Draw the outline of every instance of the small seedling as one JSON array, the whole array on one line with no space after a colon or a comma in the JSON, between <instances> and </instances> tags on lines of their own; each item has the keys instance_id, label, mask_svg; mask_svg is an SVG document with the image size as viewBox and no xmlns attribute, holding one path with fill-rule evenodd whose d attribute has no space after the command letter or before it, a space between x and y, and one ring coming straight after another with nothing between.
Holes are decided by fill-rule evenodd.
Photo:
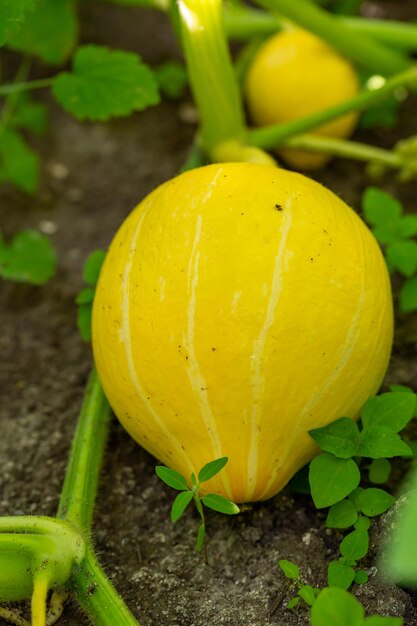
<instances>
[{"instance_id":1,"label":"small seedling","mask_svg":"<svg viewBox=\"0 0 417 626\"><path fill-rule=\"evenodd\" d=\"M302 583L300 569L296 564L283 558L278 564L287 579L292 580L293 586L298 587L297 596L293 597L287 604L286 609L294 609L299 603L301 599L309 606L313 605L317 596L320 593L320 589L314 588L310 585Z\"/></svg>"},{"instance_id":2,"label":"small seedling","mask_svg":"<svg viewBox=\"0 0 417 626\"><path fill-rule=\"evenodd\" d=\"M165 484L180 492L175 499L171 509L171 519L174 523L180 519L188 505L193 499L201 520L198 532L195 550L200 553L204 543L206 525L203 505L211 509L224 514L231 515L239 513L240 509L236 504L220 495L212 493L205 494L201 487L203 483L211 479L216 475L224 468L228 461L228 457L223 457L210 462L203 466L196 477L194 473L191 474L191 490L188 486L186 478L178 472L165 466L158 466L154 469L157 475Z\"/></svg>"},{"instance_id":3,"label":"small seedling","mask_svg":"<svg viewBox=\"0 0 417 626\"><path fill-rule=\"evenodd\" d=\"M54 275L56 271L56 253L49 240L46 236L36 231L30 230L17 233L8 245L5 243L0 234L0 277L17 282L25 282L37 285L42 285L49 281Z\"/></svg>"}]
</instances>

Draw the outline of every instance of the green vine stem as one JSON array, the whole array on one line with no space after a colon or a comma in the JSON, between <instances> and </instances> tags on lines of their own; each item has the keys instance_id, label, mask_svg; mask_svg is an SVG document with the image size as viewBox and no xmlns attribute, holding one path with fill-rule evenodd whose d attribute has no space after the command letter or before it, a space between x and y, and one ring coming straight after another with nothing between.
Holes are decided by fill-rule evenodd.
<instances>
[{"instance_id":1,"label":"green vine stem","mask_svg":"<svg viewBox=\"0 0 417 626\"><path fill-rule=\"evenodd\" d=\"M224 22L227 35L232 39L242 41L258 36L271 36L286 26L285 20L274 14L258 10L245 6L225 5ZM352 32L358 32L376 39L383 43L412 51L417 50L417 25L391 20L370 19L354 17L338 16L334 18L340 23L350 28Z\"/></svg>"},{"instance_id":2,"label":"green vine stem","mask_svg":"<svg viewBox=\"0 0 417 626\"><path fill-rule=\"evenodd\" d=\"M374 72L385 75L393 75L411 66L411 61L402 54L367 36L362 32L353 31L350 27L320 7L308 0L257 0L257 3L270 10L279 14L312 32L326 41L345 56Z\"/></svg>"},{"instance_id":3,"label":"green vine stem","mask_svg":"<svg viewBox=\"0 0 417 626\"><path fill-rule=\"evenodd\" d=\"M14 93L29 91L49 87L53 84L54 78L52 77L50 78L38 79L30 81L20 82L13 83L0 86L0 96L8 95Z\"/></svg>"},{"instance_id":4,"label":"green vine stem","mask_svg":"<svg viewBox=\"0 0 417 626\"><path fill-rule=\"evenodd\" d=\"M217 145L229 140L241 142L245 141L245 124L242 104L225 36L222 18L222 0L178 0L178 7L181 26L181 38L192 89L201 118L201 140L204 147L209 152Z\"/></svg>"},{"instance_id":5,"label":"green vine stem","mask_svg":"<svg viewBox=\"0 0 417 626\"><path fill-rule=\"evenodd\" d=\"M248 133L249 139L249 143L264 149L270 149L275 147L291 137L300 134L305 133L329 121L354 110L364 110L375 104L397 89L402 86L411 86L417 84L417 67L413 67L382 82L381 85L372 89L365 89L356 96L337 105L303 118L286 123L278 124L252 130Z\"/></svg>"},{"instance_id":6,"label":"green vine stem","mask_svg":"<svg viewBox=\"0 0 417 626\"><path fill-rule=\"evenodd\" d=\"M90 375L76 431L72 445L65 478L58 509L57 517L65 519L69 521L82 532L90 533L94 505L103 455L107 436L111 411L94 368Z\"/></svg>"},{"instance_id":7,"label":"green vine stem","mask_svg":"<svg viewBox=\"0 0 417 626\"><path fill-rule=\"evenodd\" d=\"M85 557L81 563L75 570L72 579L72 590L81 605L93 621L96 626L140 626L120 597L99 564L92 550L88 548Z\"/></svg>"}]
</instances>

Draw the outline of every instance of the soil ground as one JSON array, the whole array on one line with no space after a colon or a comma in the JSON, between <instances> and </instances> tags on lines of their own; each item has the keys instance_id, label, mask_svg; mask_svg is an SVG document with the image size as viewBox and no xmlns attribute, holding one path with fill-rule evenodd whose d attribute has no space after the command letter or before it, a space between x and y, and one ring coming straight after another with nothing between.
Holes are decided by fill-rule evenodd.
<instances>
[{"instance_id":1,"label":"soil ground","mask_svg":"<svg viewBox=\"0 0 417 626\"><path fill-rule=\"evenodd\" d=\"M105 124L78 124L43 94L52 111L48 136L36 142L44 158L40 192L34 199L6 186L0 192L1 229L6 236L28 227L54 231L52 238L59 252L59 273L47 286L40 288L3 282L0 291L1 320L0 351L1 435L0 514L55 514L67 456L91 361L90 349L81 343L76 328L74 298L81 285L81 268L90 250L106 247L119 224L137 202L154 187L175 174L184 160L195 128L185 121L185 102L168 103L131 118ZM300 563L304 579L316 587L325 583L327 561L337 556L339 534L325 529L323 513L317 513L308 497L292 496L288 490L234 518L208 515L208 565L193 551L198 519L189 513L175 527L168 518L173 495L154 475L155 460L137 446L114 420L103 470L96 512L94 538L103 565L142 626L239 626L306 625L309 619L304 609L291 613L282 609L292 592L276 565L281 557ZM178 54L165 17L147 10L126 8L91 1L82 5L82 40L138 51L153 66ZM417 626L417 603L413 595L385 583L379 578L376 556L378 529L373 534L373 549L364 564L370 575L369 584L355 590L369 613L404 616L406 626ZM417 314L398 319L395 345L386 384L399 383L417 387ZM369 184L361 164L338 160L314 176L357 208L364 188ZM357 136L389 147L399 137L417 134L416 99L405 104L399 127L392 131L375 131ZM366 4L367 11L381 16L417 19L415 0ZM402 200L409 211L415 211L415 183L400 186L388 175L381 185ZM59 624L66 626L87 623L77 606L69 605ZM45 68L37 67L37 73L49 73Z\"/></svg>"}]
</instances>

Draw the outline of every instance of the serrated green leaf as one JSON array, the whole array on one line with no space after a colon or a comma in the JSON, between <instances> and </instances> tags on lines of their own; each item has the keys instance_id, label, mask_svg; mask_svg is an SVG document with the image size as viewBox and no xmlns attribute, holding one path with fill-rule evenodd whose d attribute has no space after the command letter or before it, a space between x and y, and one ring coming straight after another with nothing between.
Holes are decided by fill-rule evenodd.
<instances>
[{"instance_id":1,"label":"serrated green leaf","mask_svg":"<svg viewBox=\"0 0 417 626\"><path fill-rule=\"evenodd\" d=\"M179 99L183 94L188 81L188 76L184 65L177 61L169 61L162 64L155 69L154 72L159 88L163 95L170 99Z\"/></svg>"},{"instance_id":2,"label":"serrated green leaf","mask_svg":"<svg viewBox=\"0 0 417 626\"><path fill-rule=\"evenodd\" d=\"M357 511L353 503L349 500L344 499L333 505L329 510L326 521L326 527L331 528L345 529L355 524L358 517Z\"/></svg>"},{"instance_id":3,"label":"serrated green leaf","mask_svg":"<svg viewBox=\"0 0 417 626\"><path fill-rule=\"evenodd\" d=\"M82 304L78 306L77 315L77 327L83 341L86 342L90 342L92 338L92 308L91 304Z\"/></svg>"},{"instance_id":4,"label":"serrated green leaf","mask_svg":"<svg viewBox=\"0 0 417 626\"><path fill-rule=\"evenodd\" d=\"M312 497L316 507L321 508L330 506L343 499L349 494L358 486L360 479L360 473L357 464L351 459L340 459L328 453L324 453L316 457L311 463L309 477Z\"/></svg>"},{"instance_id":5,"label":"serrated green leaf","mask_svg":"<svg viewBox=\"0 0 417 626\"><path fill-rule=\"evenodd\" d=\"M100 273L106 254L106 252L102 250L94 250L88 257L84 264L83 271L83 279L85 283L92 286L96 285L99 277Z\"/></svg>"},{"instance_id":6,"label":"serrated green leaf","mask_svg":"<svg viewBox=\"0 0 417 626\"><path fill-rule=\"evenodd\" d=\"M201 498L201 501L209 508L218 512L229 515L233 515L239 513L240 511L239 507L235 504L222 496L217 494L207 494Z\"/></svg>"},{"instance_id":7,"label":"serrated green leaf","mask_svg":"<svg viewBox=\"0 0 417 626\"><path fill-rule=\"evenodd\" d=\"M11 36L8 41L8 47L20 52L37 56L47 63L52 64L61 64L67 59L76 44L78 33L78 22L74 0L37 0L37 3L28 20L26 20L16 33Z\"/></svg>"},{"instance_id":8,"label":"serrated green leaf","mask_svg":"<svg viewBox=\"0 0 417 626\"><path fill-rule=\"evenodd\" d=\"M186 508L193 498L192 492L187 490L182 492L177 495L172 506L171 511L171 519L174 523L182 516Z\"/></svg>"},{"instance_id":9,"label":"serrated green leaf","mask_svg":"<svg viewBox=\"0 0 417 626\"><path fill-rule=\"evenodd\" d=\"M359 585L367 584L369 577L366 571L362 570L357 570L355 573L354 582Z\"/></svg>"},{"instance_id":10,"label":"serrated green leaf","mask_svg":"<svg viewBox=\"0 0 417 626\"><path fill-rule=\"evenodd\" d=\"M56 253L48 238L44 235L35 231L28 230L16 234L8 246L0 237L0 276L7 279L19 282L27 282L36 285L43 285L56 273Z\"/></svg>"},{"instance_id":11,"label":"serrated green leaf","mask_svg":"<svg viewBox=\"0 0 417 626\"><path fill-rule=\"evenodd\" d=\"M314 604L311 611L311 626L362 626L364 614L364 610L361 604L353 595L346 591L335 587L327 587L321 591Z\"/></svg>"},{"instance_id":12,"label":"serrated green leaf","mask_svg":"<svg viewBox=\"0 0 417 626\"><path fill-rule=\"evenodd\" d=\"M407 313L417 310L417 277L413 277L405 281L402 287L400 294L400 308L402 312Z\"/></svg>"},{"instance_id":13,"label":"serrated green leaf","mask_svg":"<svg viewBox=\"0 0 417 626\"><path fill-rule=\"evenodd\" d=\"M0 5L0 47L21 27L27 15L36 6L36 0L1 0Z\"/></svg>"},{"instance_id":14,"label":"serrated green leaf","mask_svg":"<svg viewBox=\"0 0 417 626\"><path fill-rule=\"evenodd\" d=\"M359 431L355 422L348 418L343 417L321 428L310 430L309 434L318 444L323 451L334 454L336 457L346 459L353 457L357 454L359 439Z\"/></svg>"},{"instance_id":15,"label":"serrated green leaf","mask_svg":"<svg viewBox=\"0 0 417 626\"><path fill-rule=\"evenodd\" d=\"M386 250L386 260L391 271L396 270L407 277L411 277L417 270L417 242L410 240L406 240L404 241L397 241L391 244L389 244Z\"/></svg>"},{"instance_id":16,"label":"serrated green leaf","mask_svg":"<svg viewBox=\"0 0 417 626\"><path fill-rule=\"evenodd\" d=\"M412 418L414 414L416 406L417 398L416 394L407 394L400 392L390 392L369 399L364 405L361 411L361 417L364 428L380 426L388 428L395 432L402 430Z\"/></svg>"},{"instance_id":17,"label":"serrated green leaf","mask_svg":"<svg viewBox=\"0 0 417 626\"><path fill-rule=\"evenodd\" d=\"M281 559L278 563L286 578L295 580L299 579L300 575L300 571L298 566L294 563L285 559Z\"/></svg>"},{"instance_id":18,"label":"serrated green leaf","mask_svg":"<svg viewBox=\"0 0 417 626\"><path fill-rule=\"evenodd\" d=\"M222 470L228 462L228 457L224 457L217 459L208 463L202 467L198 475L198 481L201 483L209 480L212 478Z\"/></svg>"},{"instance_id":19,"label":"serrated green leaf","mask_svg":"<svg viewBox=\"0 0 417 626\"><path fill-rule=\"evenodd\" d=\"M74 57L72 73L62 73L58 75L53 84L53 94L64 109L79 119L100 120L106 120L114 116L125 116L130 114L134 111L140 111L159 102L159 97L157 84L153 74L149 67L144 64L136 54L118 50L111 50L105 47L91 45L87 45L78 49Z\"/></svg>"},{"instance_id":20,"label":"serrated green leaf","mask_svg":"<svg viewBox=\"0 0 417 626\"><path fill-rule=\"evenodd\" d=\"M181 491L188 490L188 488L186 480L180 473L165 466L157 466L155 469L156 474L163 482L172 488Z\"/></svg>"},{"instance_id":21,"label":"serrated green leaf","mask_svg":"<svg viewBox=\"0 0 417 626\"><path fill-rule=\"evenodd\" d=\"M328 570L328 574L327 578L329 587L336 587L347 590L351 585L355 577L355 570L349 565L348 565L340 560L329 562Z\"/></svg>"},{"instance_id":22,"label":"serrated green leaf","mask_svg":"<svg viewBox=\"0 0 417 626\"><path fill-rule=\"evenodd\" d=\"M298 594L310 607L314 604L316 600L316 596L313 587L309 585L304 585L298 590Z\"/></svg>"},{"instance_id":23,"label":"serrated green leaf","mask_svg":"<svg viewBox=\"0 0 417 626\"><path fill-rule=\"evenodd\" d=\"M387 482L389 478L391 471L391 464L389 460L384 458L374 459L371 464L369 468L369 478L372 483L377 484L383 484Z\"/></svg>"},{"instance_id":24,"label":"serrated green leaf","mask_svg":"<svg viewBox=\"0 0 417 626\"><path fill-rule=\"evenodd\" d=\"M27 93L22 93L17 100L13 113L10 119L10 127L19 128L31 131L39 135L43 134L47 128L47 110L44 104L40 102L31 99Z\"/></svg>"},{"instance_id":25,"label":"serrated green leaf","mask_svg":"<svg viewBox=\"0 0 417 626\"><path fill-rule=\"evenodd\" d=\"M359 506L359 510L367 516L372 517L379 515L387 511L395 502L395 498L384 490L376 488L369 488L363 490L359 495L358 500Z\"/></svg>"},{"instance_id":26,"label":"serrated green leaf","mask_svg":"<svg viewBox=\"0 0 417 626\"><path fill-rule=\"evenodd\" d=\"M398 456L411 456L412 452L408 445L401 439L401 437L392 430L388 428L376 425L367 428L362 431L359 449L359 455L374 459L385 458L392 458ZM404 396L409 394L403 394Z\"/></svg>"},{"instance_id":27,"label":"serrated green leaf","mask_svg":"<svg viewBox=\"0 0 417 626\"><path fill-rule=\"evenodd\" d=\"M350 561L356 561L362 559L368 553L369 545L369 536L366 530L355 530L345 536L340 545L340 551L343 557L344 557Z\"/></svg>"},{"instance_id":28,"label":"serrated green leaf","mask_svg":"<svg viewBox=\"0 0 417 626\"><path fill-rule=\"evenodd\" d=\"M31 150L25 143L18 133L9 128L4 130L1 134L0 139L0 182L5 181L10 181L19 188L28 193L34 193L38 187L39 179L39 159L36 153Z\"/></svg>"}]
</instances>

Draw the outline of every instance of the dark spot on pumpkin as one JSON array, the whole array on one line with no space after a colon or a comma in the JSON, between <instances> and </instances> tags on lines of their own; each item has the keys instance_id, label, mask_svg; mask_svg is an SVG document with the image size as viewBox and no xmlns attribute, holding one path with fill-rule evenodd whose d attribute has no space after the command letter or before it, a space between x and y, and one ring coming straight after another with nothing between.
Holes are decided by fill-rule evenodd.
<instances>
[{"instance_id":1,"label":"dark spot on pumpkin","mask_svg":"<svg viewBox=\"0 0 417 626\"><path fill-rule=\"evenodd\" d=\"M275 203L275 209L279 211L283 211L283 209L282 205L277 203L276 205Z\"/></svg>"}]
</instances>

